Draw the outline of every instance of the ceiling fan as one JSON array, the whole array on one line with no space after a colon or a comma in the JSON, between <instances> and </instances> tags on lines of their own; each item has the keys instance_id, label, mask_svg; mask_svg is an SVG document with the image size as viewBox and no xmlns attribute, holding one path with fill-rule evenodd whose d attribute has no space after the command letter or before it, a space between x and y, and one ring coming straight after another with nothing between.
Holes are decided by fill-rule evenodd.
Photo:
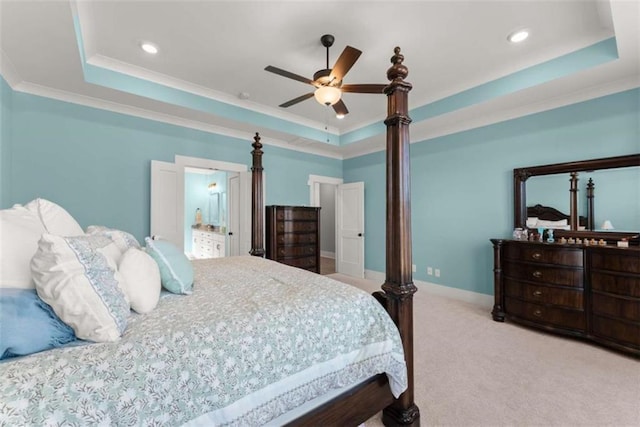
<instances>
[{"instance_id":1,"label":"ceiling fan","mask_svg":"<svg viewBox=\"0 0 640 427\"><path fill-rule=\"evenodd\" d=\"M381 94L386 85L382 84L343 84L343 78L352 67L363 52L350 46L346 46L333 67L329 69L329 48L334 44L334 35L325 34L319 39L326 50L326 68L317 71L314 75L312 80L304 77L273 66L266 66L265 70L288 78L312 85L316 88L313 92L305 94L279 105L281 107L286 108L315 96L316 100L323 105L332 106L338 117L343 117L349 112L341 97L343 92Z\"/></svg>"}]
</instances>

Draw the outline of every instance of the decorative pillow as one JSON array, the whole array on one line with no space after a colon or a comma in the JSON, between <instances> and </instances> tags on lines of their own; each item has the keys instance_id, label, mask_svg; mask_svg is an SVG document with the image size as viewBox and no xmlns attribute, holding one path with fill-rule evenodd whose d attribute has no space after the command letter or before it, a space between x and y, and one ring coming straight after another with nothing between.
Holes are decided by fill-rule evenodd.
<instances>
[{"instance_id":1,"label":"decorative pillow","mask_svg":"<svg viewBox=\"0 0 640 427\"><path fill-rule=\"evenodd\" d=\"M124 280L124 291L128 298L132 309L139 313L146 313L152 311L158 303L161 290L161 281L159 268L154 259L142 250L134 248L130 248L125 252L120 261L118 269Z\"/></svg>"},{"instance_id":2,"label":"decorative pillow","mask_svg":"<svg viewBox=\"0 0 640 427\"><path fill-rule=\"evenodd\" d=\"M40 198L38 198L25 205L25 208L37 214L42 222L47 232L51 234L66 236L75 236L84 234L83 230L77 222L65 209L53 202Z\"/></svg>"},{"instance_id":3,"label":"decorative pillow","mask_svg":"<svg viewBox=\"0 0 640 427\"><path fill-rule=\"evenodd\" d=\"M102 234L107 236L114 241L120 252L120 256L116 257L115 261L119 264L121 256L129 249L132 248L141 249L141 246L135 237L131 234L125 231L110 228L103 226L98 226L92 225L87 228L87 234Z\"/></svg>"},{"instance_id":4,"label":"decorative pillow","mask_svg":"<svg viewBox=\"0 0 640 427\"><path fill-rule=\"evenodd\" d=\"M545 220L537 219L535 227L560 227L569 225L567 219L559 220L555 221L549 220Z\"/></svg>"},{"instance_id":5,"label":"decorative pillow","mask_svg":"<svg viewBox=\"0 0 640 427\"><path fill-rule=\"evenodd\" d=\"M0 289L0 359L16 356L21 356L61 346L75 339L74 331L60 319L46 303L39 298L34 289L7 289Z\"/></svg>"},{"instance_id":6,"label":"decorative pillow","mask_svg":"<svg viewBox=\"0 0 640 427\"><path fill-rule=\"evenodd\" d=\"M0 288L12 288L35 289L30 268L30 261L37 249L39 239L46 231L37 214L20 205L16 205L10 209L0 210Z\"/></svg>"},{"instance_id":7,"label":"decorative pillow","mask_svg":"<svg viewBox=\"0 0 640 427\"><path fill-rule=\"evenodd\" d=\"M182 294L190 294L192 290L194 277L193 266L183 252L169 241L163 240L153 240L148 237L145 239L146 245L146 252L157 262L160 272L162 286L167 290L173 293Z\"/></svg>"},{"instance_id":8,"label":"decorative pillow","mask_svg":"<svg viewBox=\"0 0 640 427\"><path fill-rule=\"evenodd\" d=\"M116 341L126 329L130 309L129 302L123 290L124 281L118 270L113 258L118 256L119 250L109 237L101 235L88 235L63 237L45 233L40 240L38 249L30 263L38 295L51 306L57 315L74 330L78 338L99 342Z\"/></svg>"},{"instance_id":9,"label":"decorative pillow","mask_svg":"<svg viewBox=\"0 0 640 427\"><path fill-rule=\"evenodd\" d=\"M537 217L528 217L526 220L526 227L531 228L535 228L537 223L538 219Z\"/></svg>"}]
</instances>

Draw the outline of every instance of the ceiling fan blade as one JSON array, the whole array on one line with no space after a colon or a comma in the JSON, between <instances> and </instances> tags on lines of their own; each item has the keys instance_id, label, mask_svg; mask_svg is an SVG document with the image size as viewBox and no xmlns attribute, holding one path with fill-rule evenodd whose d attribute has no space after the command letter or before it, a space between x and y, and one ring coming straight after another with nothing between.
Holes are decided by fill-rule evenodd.
<instances>
[{"instance_id":1,"label":"ceiling fan blade","mask_svg":"<svg viewBox=\"0 0 640 427\"><path fill-rule=\"evenodd\" d=\"M336 62L330 74L330 80L336 80L337 82L341 81L357 60L362 53L361 51L350 46L346 46L345 48Z\"/></svg>"},{"instance_id":2,"label":"ceiling fan blade","mask_svg":"<svg viewBox=\"0 0 640 427\"><path fill-rule=\"evenodd\" d=\"M302 76L287 71L276 67L270 66L266 66L265 70L279 75L285 77L305 83L309 84L313 84L311 80Z\"/></svg>"},{"instance_id":3,"label":"ceiling fan blade","mask_svg":"<svg viewBox=\"0 0 640 427\"><path fill-rule=\"evenodd\" d=\"M342 99L340 99L337 103L333 104L333 108L336 113L337 114L347 115L349 112L347 108Z\"/></svg>"},{"instance_id":4,"label":"ceiling fan blade","mask_svg":"<svg viewBox=\"0 0 640 427\"><path fill-rule=\"evenodd\" d=\"M314 92L311 92L293 99L282 104L278 107L286 108L310 98L314 96Z\"/></svg>"},{"instance_id":5,"label":"ceiling fan blade","mask_svg":"<svg viewBox=\"0 0 640 427\"><path fill-rule=\"evenodd\" d=\"M344 92L361 93L382 94L386 85L382 84L350 84L346 85L342 85L340 89Z\"/></svg>"}]
</instances>

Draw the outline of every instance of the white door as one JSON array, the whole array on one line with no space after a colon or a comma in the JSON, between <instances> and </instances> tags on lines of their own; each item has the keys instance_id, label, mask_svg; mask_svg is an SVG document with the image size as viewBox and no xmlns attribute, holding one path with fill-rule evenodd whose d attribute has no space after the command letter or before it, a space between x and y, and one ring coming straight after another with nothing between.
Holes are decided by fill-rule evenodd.
<instances>
[{"instance_id":1,"label":"white door","mask_svg":"<svg viewBox=\"0 0 640 427\"><path fill-rule=\"evenodd\" d=\"M179 209L182 209L183 204L178 197L178 168L175 164L159 161L151 160L150 225L150 235L160 237L173 243L179 248L183 249L184 239L183 234L184 228L180 221Z\"/></svg>"},{"instance_id":2,"label":"white door","mask_svg":"<svg viewBox=\"0 0 640 427\"><path fill-rule=\"evenodd\" d=\"M364 182L355 182L357 183L338 184L338 196L336 202L336 222L337 234L336 257L336 272L360 278L364 278Z\"/></svg>"},{"instance_id":3,"label":"white door","mask_svg":"<svg viewBox=\"0 0 640 427\"><path fill-rule=\"evenodd\" d=\"M241 234L240 229L240 185L240 178L238 173L229 175L227 187L228 207L228 219L227 230L230 256L247 255L246 253L240 253L240 238Z\"/></svg>"}]
</instances>

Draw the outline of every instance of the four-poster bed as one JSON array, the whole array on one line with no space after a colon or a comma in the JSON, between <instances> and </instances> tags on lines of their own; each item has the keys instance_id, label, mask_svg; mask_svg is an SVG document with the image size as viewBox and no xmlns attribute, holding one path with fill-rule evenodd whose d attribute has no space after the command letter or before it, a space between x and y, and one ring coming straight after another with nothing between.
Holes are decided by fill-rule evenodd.
<instances>
[{"instance_id":1,"label":"four-poster bed","mask_svg":"<svg viewBox=\"0 0 640 427\"><path fill-rule=\"evenodd\" d=\"M81 280L86 292L111 292L110 300L101 300L106 310L110 310L108 301L115 300L127 310L119 320L121 337L98 343L78 341L45 351L3 360L0 364L0 420L15 425L82 424L261 425L358 425L382 410L385 425L419 425L419 413L413 395L413 325L412 298L417 289L412 282L408 109L407 95L412 86L403 79L409 74L397 47L387 74L390 84L384 89L388 98L387 133L387 206L386 279L381 291L371 295L326 277L263 259L264 205L262 186L262 148L258 134L254 139L252 173L252 247L249 256L193 261L194 286L179 295L164 293L153 310L140 314L130 314L128 300L116 278L119 262L114 257L141 250L134 238L116 252L101 251L116 244L99 233L54 236L73 249L84 264L64 280ZM36 257L48 257L51 250L35 232ZM35 283L38 293L49 285L45 280ZM153 247L149 238L146 250Z\"/></svg>"},{"instance_id":2,"label":"four-poster bed","mask_svg":"<svg viewBox=\"0 0 640 427\"><path fill-rule=\"evenodd\" d=\"M408 114L408 93L413 86L404 80L408 74L400 48L396 47L391 61L393 65L386 73L390 83L385 89L388 100L387 118L384 123L387 127L386 140L386 278L381 291L375 292L374 296L385 308L399 329L407 365L408 389L396 400L390 391L387 377L383 374L377 375L296 420L292 425L358 425L383 409L384 425L419 425L419 410L414 400L413 351L413 295L417 290L412 280L412 254L411 233L409 124L411 120ZM253 142L252 187L252 255L264 256L263 230L264 211L262 189L262 145L257 132Z\"/></svg>"}]
</instances>

